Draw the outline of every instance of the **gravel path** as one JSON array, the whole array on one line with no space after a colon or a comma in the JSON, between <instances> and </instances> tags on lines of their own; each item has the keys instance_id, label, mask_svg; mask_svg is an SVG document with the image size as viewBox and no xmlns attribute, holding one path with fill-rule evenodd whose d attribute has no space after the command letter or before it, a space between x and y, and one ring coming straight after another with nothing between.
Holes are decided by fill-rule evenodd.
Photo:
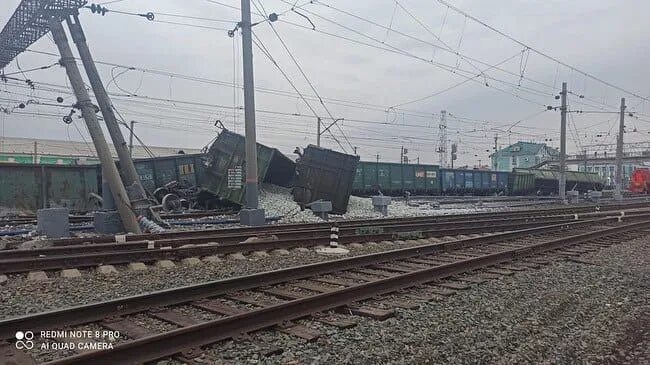
<instances>
[{"instance_id":1,"label":"gravel path","mask_svg":"<svg viewBox=\"0 0 650 365\"><path fill-rule=\"evenodd\" d=\"M561 262L536 270L532 270L482 284L440 301L424 303L416 310L398 310L397 317L381 322L360 317L353 317L359 324L352 329L342 330L306 321L299 322L321 330L323 334L316 342L308 343L275 331L263 331L252 335L252 340L228 342L213 346L212 353L227 364L253 363L276 364L584 364L615 363L644 364L649 359L647 323L650 311L650 268L648 260L650 253L649 239L645 238L602 250L585 257L598 265ZM260 349L269 344L284 348L283 354L268 357L260 356Z\"/></svg>"}]
</instances>

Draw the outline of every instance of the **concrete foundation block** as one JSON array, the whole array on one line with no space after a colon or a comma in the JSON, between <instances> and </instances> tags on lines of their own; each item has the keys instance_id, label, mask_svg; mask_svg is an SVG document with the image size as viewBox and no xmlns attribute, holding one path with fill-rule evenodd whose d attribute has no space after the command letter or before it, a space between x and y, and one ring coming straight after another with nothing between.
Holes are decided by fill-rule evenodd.
<instances>
[{"instance_id":1,"label":"concrete foundation block","mask_svg":"<svg viewBox=\"0 0 650 365\"><path fill-rule=\"evenodd\" d=\"M330 212L332 209L332 202L330 201L319 200L311 203L307 206L314 212Z\"/></svg>"},{"instance_id":2,"label":"concrete foundation block","mask_svg":"<svg viewBox=\"0 0 650 365\"><path fill-rule=\"evenodd\" d=\"M251 253L250 256L256 258L260 258L269 257L269 254L265 251L255 251Z\"/></svg>"},{"instance_id":3,"label":"concrete foundation block","mask_svg":"<svg viewBox=\"0 0 650 365\"><path fill-rule=\"evenodd\" d=\"M44 281L49 279L47 275L44 271L31 271L33 272L29 272L27 276L27 280L32 281Z\"/></svg>"},{"instance_id":4,"label":"concrete foundation block","mask_svg":"<svg viewBox=\"0 0 650 365\"><path fill-rule=\"evenodd\" d=\"M181 262L183 265L190 266L195 266L201 264L201 260L199 258L195 257L191 257L189 258L185 258L181 260Z\"/></svg>"},{"instance_id":5,"label":"concrete foundation block","mask_svg":"<svg viewBox=\"0 0 650 365\"><path fill-rule=\"evenodd\" d=\"M37 210L37 228L38 232L50 238L57 238L68 237L70 236L69 225L69 208L47 208Z\"/></svg>"},{"instance_id":6,"label":"concrete foundation block","mask_svg":"<svg viewBox=\"0 0 650 365\"><path fill-rule=\"evenodd\" d=\"M385 206L390 205L391 201L391 197L389 196L385 196L382 195L378 196L373 196L371 197L373 206Z\"/></svg>"},{"instance_id":7,"label":"concrete foundation block","mask_svg":"<svg viewBox=\"0 0 650 365\"><path fill-rule=\"evenodd\" d=\"M128 264L128 269L132 271L145 271L147 270L147 266L144 263L140 262L134 262Z\"/></svg>"},{"instance_id":8,"label":"concrete foundation block","mask_svg":"<svg viewBox=\"0 0 650 365\"><path fill-rule=\"evenodd\" d=\"M156 268L157 267L167 269L173 268L176 266L174 262L170 260L160 260L155 263Z\"/></svg>"},{"instance_id":9,"label":"concrete foundation block","mask_svg":"<svg viewBox=\"0 0 650 365\"><path fill-rule=\"evenodd\" d=\"M61 272L60 274L62 278L72 278L81 277L81 274L79 270L74 268L72 269L67 269L61 270Z\"/></svg>"},{"instance_id":10,"label":"concrete foundation block","mask_svg":"<svg viewBox=\"0 0 650 365\"><path fill-rule=\"evenodd\" d=\"M222 262L222 259L216 255L211 255L213 256L206 256L205 258L204 256L202 260L207 263L217 263Z\"/></svg>"},{"instance_id":11,"label":"concrete foundation block","mask_svg":"<svg viewBox=\"0 0 650 365\"><path fill-rule=\"evenodd\" d=\"M321 218L321 219L328 220L329 216L328 217L328 213L332 211L332 203L333 202L329 201L318 200L308 204L309 209L317 216Z\"/></svg>"},{"instance_id":12,"label":"concrete foundation block","mask_svg":"<svg viewBox=\"0 0 650 365\"><path fill-rule=\"evenodd\" d=\"M106 234L113 234L121 232L125 232L125 230L119 214L117 211L98 211L94 213L93 220L94 228L97 233Z\"/></svg>"},{"instance_id":13,"label":"concrete foundation block","mask_svg":"<svg viewBox=\"0 0 650 365\"><path fill-rule=\"evenodd\" d=\"M373 196L371 197L373 206L375 211L378 212L382 213L382 215L387 215L388 209L389 204L390 205L391 201L391 197L387 196L379 195L381 196Z\"/></svg>"},{"instance_id":14,"label":"concrete foundation block","mask_svg":"<svg viewBox=\"0 0 650 365\"><path fill-rule=\"evenodd\" d=\"M98 266L97 271L99 274L106 275L117 274L118 272L114 266L112 265L100 265L102 266Z\"/></svg>"},{"instance_id":15,"label":"concrete foundation block","mask_svg":"<svg viewBox=\"0 0 650 365\"><path fill-rule=\"evenodd\" d=\"M241 253L231 253L233 254L228 254L227 257L228 259L237 260L247 260L247 258Z\"/></svg>"},{"instance_id":16,"label":"concrete foundation block","mask_svg":"<svg viewBox=\"0 0 650 365\"><path fill-rule=\"evenodd\" d=\"M276 256L283 256L290 255L290 253L288 250L284 249L278 249L271 251L271 255L272 254Z\"/></svg>"},{"instance_id":17,"label":"concrete foundation block","mask_svg":"<svg viewBox=\"0 0 650 365\"><path fill-rule=\"evenodd\" d=\"M341 247L335 247L337 248L329 247L324 247L316 251L320 254L327 255L345 255L349 253L349 250L346 249Z\"/></svg>"},{"instance_id":18,"label":"concrete foundation block","mask_svg":"<svg viewBox=\"0 0 650 365\"><path fill-rule=\"evenodd\" d=\"M7 275L3 275L5 274L1 275L0 276L0 285L1 285L5 284L8 280L8 279Z\"/></svg>"},{"instance_id":19,"label":"concrete foundation block","mask_svg":"<svg viewBox=\"0 0 650 365\"><path fill-rule=\"evenodd\" d=\"M263 209L242 209L240 212L240 222L242 225L255 226L261 226L265 224L265 213Z\"/></svg>"}]
</instances>

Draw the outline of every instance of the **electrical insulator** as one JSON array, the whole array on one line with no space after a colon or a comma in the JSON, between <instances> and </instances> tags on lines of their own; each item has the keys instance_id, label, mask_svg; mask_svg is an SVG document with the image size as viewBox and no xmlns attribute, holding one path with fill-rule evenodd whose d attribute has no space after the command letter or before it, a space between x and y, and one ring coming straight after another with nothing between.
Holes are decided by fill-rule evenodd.
<instances>
[{"instance_id":1,"label":"electrical insulator","mask_svg":"<svg viewBox=\"0 0 650 365\"><path fill-rule=\"evenodd\" d=\"M101 5L93 3L90 7L92 13L96 14L100 14L103 16L109 11L106 7L102 7Z\"/></svg>"}]
</instances>

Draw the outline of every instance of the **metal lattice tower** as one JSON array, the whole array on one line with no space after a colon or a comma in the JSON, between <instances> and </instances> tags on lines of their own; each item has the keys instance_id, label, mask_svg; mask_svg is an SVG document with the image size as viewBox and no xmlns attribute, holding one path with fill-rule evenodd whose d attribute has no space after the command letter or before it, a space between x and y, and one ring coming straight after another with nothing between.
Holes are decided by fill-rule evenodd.
<instances>
[{"instance_id":1,"label":"metal lattice tower","mask_svg":"<svg viewBox=\"0 0 650 365\"><path fill-rule=\"evenodd\" d=\"M18 6L16 10L5 26L0 34L0 70L5 67L19 54L23 52L31 45L50 31L48 24L48 19L53 16L58 16L62 20L66 15L75 13L80 8L87 4L87 0L23 0Z\"/></svg>"},{"instance_id":2,"label":"metal lattice tower","mask_svg":"<svg viewBox=\"0 0 650 365\"><path fill-rule=\"evenodd\" d=\"M446 111L442 109L441 114L439 128L440 129L439 136L440 137L439 142L438 150L439 156L439 161L440 167L447 167L447 132L446 115Z\"/></svg>"}]
</instances>

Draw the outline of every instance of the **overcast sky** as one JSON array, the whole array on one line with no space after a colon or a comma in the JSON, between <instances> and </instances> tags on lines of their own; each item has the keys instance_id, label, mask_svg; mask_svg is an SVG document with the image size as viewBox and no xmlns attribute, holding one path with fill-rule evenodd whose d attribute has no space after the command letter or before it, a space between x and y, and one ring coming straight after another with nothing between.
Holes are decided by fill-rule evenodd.
<instances>
[{"instance_id":1,"label":"overcast sky","mask_svg":"<svg viewBox=\"0 0 650 365\"><path fill-rule=\"evenodd\" d=\"M258 140L290 154L294 147L316 142L316 118L311 109L328 125L333 118L344 118L340 129L332 126L333 135L349 153L354 145L363 159L399 160L401 146L407 147L409 159L427 163L438 163L440 110L447 110L447 137L459 145L459 165L486 162L496 133L500 147L519 140L543 142L559 147L560 114L556 111L544 111L546 105L558 106L560 101L553 98L565 80L569 84L571 109L586 111L569 115L569 152L603 150L601 145L615 142L618 115L588 111L617 111L622 97L626 97L629 110L640 113L627 121L626 141L645 142L650 135L650 114L645 101L585 76L520 45L433 0L324 0L289 11L294 1L262 0L260 11L281 14L274 27L323 101L322 105L267 22L256 25L253 32L311 106L304 103L279 70L256 46L254 54ZM95 60L136 68L132 70L102 64L98 66L116 107L126 120L137 120L136 133L149 145L202 148L215 136L214 122L220 119L227 128L243 132L243 93L231 84L241 82L241 35L230 38L224 29L232 29L240 15L237 9L240 1L220 0L221 5L204 0L124 0L104 5L111 10L138 13L155 12L156 21L151 22L140 16L109 13L102 17L82 8L80 18ZM649 1L580 0L576 1L464 0L450 3L531 47L623 89L646 97L650 95ZM61 118L70 108L31 104L10 114L0 113L3 136L82 140L76 126L89 141L82 119L75 118L74 126L64 124ZM0 85L0 104L11 109L22 99L53 103L58 95L65 97L63 106L74 104L63 69L57 66L24 74L37 85L32 91L21 81ZM58 58L27 51L4 69L6 74L42 66L52 65ZM0 4L0 23L6 24L20 0L3 0ZM28 48L35 51L57 52L48 35ZM328 132L323 137L323 146L342 149ZM171 15L209 18L204 20Z\"/></svg>"}]
</instances>

